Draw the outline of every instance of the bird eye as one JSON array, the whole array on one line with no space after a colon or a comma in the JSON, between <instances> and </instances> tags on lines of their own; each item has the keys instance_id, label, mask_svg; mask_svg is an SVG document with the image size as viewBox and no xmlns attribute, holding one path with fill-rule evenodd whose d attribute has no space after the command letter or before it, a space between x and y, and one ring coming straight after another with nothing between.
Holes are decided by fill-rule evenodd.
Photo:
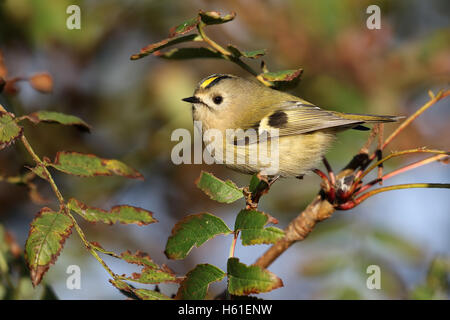
<instances>
[{"instance_id":1,"label":"bird eye","mask_svg":"<svg viewBox=\"0 0 450 320\"><path fill-rule=\"evenodd\" d=\"M218 105L219 104L223 101L223 97L219 95L218 95L213 98L213 102Z\"/></svg>"}]
</instances>

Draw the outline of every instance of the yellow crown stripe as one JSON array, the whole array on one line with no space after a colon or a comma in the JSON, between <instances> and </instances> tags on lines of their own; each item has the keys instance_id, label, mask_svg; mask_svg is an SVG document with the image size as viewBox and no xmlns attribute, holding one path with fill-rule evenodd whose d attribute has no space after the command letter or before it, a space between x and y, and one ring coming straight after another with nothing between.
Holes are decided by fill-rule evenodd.
<instances>
[{"instance_id":1,"label":"yellow crown stripe","mask_svg":"<svg viewBox=\"0 0 450 320\"><path fill-rule=\"evenodd\" d=\"M205 88L212 82L216 79L220 77L221 76L214 76L216 77L212 77L207 79L200 84L200 88L204 89Z\"/></svg>"}]
</instances>

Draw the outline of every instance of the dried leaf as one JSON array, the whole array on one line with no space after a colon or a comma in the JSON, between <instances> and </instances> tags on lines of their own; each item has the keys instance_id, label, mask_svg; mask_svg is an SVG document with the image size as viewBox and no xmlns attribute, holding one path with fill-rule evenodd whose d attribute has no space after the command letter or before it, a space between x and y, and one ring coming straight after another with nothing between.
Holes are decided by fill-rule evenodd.
<instances>
[{"instance_id":1,"label":"dried leaf","mask_svg":"<svg viewBox=\"0 0 450 320\"><path fill-rule=\"evenodd\" d=\"M51 93L53 88L53 81L51 76L47 73L39 73L32 76L28 79L31 86L36 90L42 93Z\"/></svg>"},{"instance_id":2,"label":"dried leaf","mask_svg":"<svg viewBox=\"0 0 450 320\"><path fill-rule=\"evenodd\" d=\"M199 15L200 17L202 22L208 25L219 24L225 23L230 21L234 19L237 13L233 12L222 17L220 13L215 11L208 11L206 12L201 10L199 11Z\"/></svg>"}]
</instances>

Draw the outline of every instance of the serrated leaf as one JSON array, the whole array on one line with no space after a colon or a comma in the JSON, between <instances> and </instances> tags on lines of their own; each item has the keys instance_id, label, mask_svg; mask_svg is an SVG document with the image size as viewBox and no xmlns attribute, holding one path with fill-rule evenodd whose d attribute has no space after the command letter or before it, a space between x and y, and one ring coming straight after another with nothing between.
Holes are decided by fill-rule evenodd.
<instances>
[{"instance_id":1,"label":"serrated leaf","mask_svg":"<svg viewBox=\"0 0 450 320\"><path fill-rule=\"evenodd\" d=\"M206 12L201 10L199 11L199 15L200 17L202 22L208 25L219 24L225 23L230 21L234 19L237 13L233 12L222 17L220 13L215 11L208 11Z\"/></svg>"},{"instance_id":2,"label":"serrated leaf","mask_svg":"<svg viewBox=\"0 0 450 320\"><path fill-rule=\"evenodd\" d=\"M258 266L248 266L242 263L240 263L238 258L229 258L227 264L228 286L228 290L230 294L239 296L257 293L268 292L283 286L282 280L269 271Z\"/></svg>"},{"instance_id":3,"label":"serrated leaf","mask_svg":"<svg viewBox=\"0 0 450 320\"><path fill-rule=\"evenodd\" d=\"M6 147L7 147L22 135L23 129L15 122L14 115L11 113L0 111L0 151Z\"/></svg>"},{"instance_id":4,"label":"serrated leaf","mask_svg":"<svg viewBox=\"0 0 450 320\"><path fill-rule=\"evenodd\" d=\"M46 164L62 172L83 177L108 176L116 175L136 179L143 179L143 176L138 171L117 160L111 159L104 159L91 154L86 154L75 152L71 152L61 151L63 152L58 152L53 163L48 163Z\"/></svg>"},{"instance_id":5,"label":"serrated leaf","mask_svg":"<svg viewBox=\"0 0 450 320\"><path fill-rule=\"evenodd\" d=\"M235 46L233 45L229 45L228 48L236 58L243 57L253 59L255 59L265 55L266 53L266 49L262 49L250 51L242 51Z\"/></svg>"},{"instance_id":6,"label":"serrated leaf","mask_svg":"<svg viewBox=\"0 0 450 320\"><path fill-rule=\"evenodd\" d=\"M65 125L72 125L86 131L90 131L90 126L85 122L81 119L75 116L57 112L49 111L38 111L24 117L36 124L37 123L44 122L57 123Z\"/></svg>"},{"instance_id":7,"label":"serrated leaf","mask_svg":"<svg viewBox=\"0 0 450 320\"><path fill-rule=\"evenodd\" d=\"M205 299L207 292L210 283L222 280L226 274L222 270L212 265L208 264L199 264L193 269L187 273L185 278L180 284L176 297L176 299L191 300L201 300Z\"/></svg>"},{"instance_id":8,"label":"serrated leaf","mask_svg":"<svg viewBox=\"0 0 450 320\"><path fill-rule=\"evenodd\" d=\"M120 205L112 207L111 210L107 211L102 209L88 206L76 199L72 198L67 202L67 207L81 216L86 220L90 222L102 222L110 225L119 222L123 224L130 224L145 225L157 222L157 220L153 217L153 213L147 210L140 208L127 205Z\"/></svg>"},{"instance_id":9,"label":"serrated leaf","mask_svg":"<svg viewBox=\"0 0 450 320\"><path fill-rule=\"evenodd\" d=\"M44 274L56 260L62 249L66 239L71 233L71 229L73 225L72 220L66 215L60 212L54 212L51 208L44 207L37 215L34 219L31 224L29 235L25 245L25 255L31 274L31 279L34 286L40 283Z\"/></svg>"},{"instance_id":10,"label":"serrated leaf","mask_svg":"<svg viewBox=\"0 0 450 320\"><path fill-rule=\"evenodd\" d=\"M238 188L231 180L224 181L207 172L202 171L199 178L195 182L198 188L202 190L206 194L213 200L223 203L231 203L243 197L242 189Z\"/></svg>"},{"instance_id":11,"label":"serrated leaf","mask_svg":"<svg viewBox=\"0 0 450 320\"><path fill-rule=\"evenodd\" d=\"M235 222L235 226L234 231L241 231L241 240L243 245L266 244L276 243L279 240L284 237L284 231L275 227L271 227L263 228L269 221L269 216L261 212L254 210L241 210L238 215Z\"/></svg>"},{"instance_id":12,"label":"serrated leaf","mask_svg":"<svg viewBox=\"0 0 450 320\"><path fill-rule=\"evenodd\" d=\"M143 300L172 300L172 299L165 295L159 292L153 290L143 289L134 289L133 291L137 297Z\"/></svg>"},{"instance_id":13,"label":"serrated leaf","mask_svg":"<svg viewBox=\"0 0 450 320\"><path fill-rule=\"evenodd\" d=\"M228 234L232 232L223 221L223 220L209 213L199 213L201 214L190 215L181 220L175 225L167 242L165 252L166 256L171 259L184 259L194 246L198 247L208 240L220 234Z\"/></svg>"},{"instance_id":14,"label":"serrated leaf","mask_svg":"<svg viewBox=\"0 0 450 320\"><path fill-rule=\"evenodd\" d=\"M145 284L154 284L172 282L177 283L179 281L174 273L170 271L158 268L148 267L144 267L140 273L133 273L131 278L125 278L128 280Z\"/></svg>"},{"instance_id":15,"label":"serrated leaf","mask_svg":"<svg viewBox=\"0 0 450 320\"><path fill-rule=\"evenodd\" d=\"M192 59L201 58L223 58L222 54L213 50L209 48L203 47L194 47L192 48L175 48L166 52L155 51L153 54L156 56L167 59L178 60Z\"/></svg>"},{"instance_id":16,"label":"serrated leaf","mask_svg":"<svg viewBox=\"0 0 450 320\"><path fill-rule=\"evenodd\" d=\"M145 253L138 250L133 254L129 251L123 252L120 256L120 258L128 262L129 263L135 264L146 267L155 268L159 268L158 265L153 262L149 255Z\"/></svg>"},{"instance_id":17,"label":"serrated leaf","mask_svg":"<svg viewBox=\"0 0 450 320\"><path fill-rule=\"evenodd\" d=\"M198 25L198 24L200 20L198 15L197 17L187 20L179 25L174 27L170 29L169 34L169 38L184 34L192 30Z\"/></svg>"},{"instance_id":18,"label":"serrated leaf","mask_svg":"<svg viewBox=\"0 0 450 320\"><path fill-rule=\"evenodd\" d=\"M144 57L155 52L156 51L177 44L185 42L194 41L201 41L202 39L200 35L196 34L191 34L193 35L188 35L180 37L174 37L165 39L156 43L150 44L140 50L140 52L136 54L134 54L129 58L132 60L136 60Z\"/></svg>"}]
</instances>

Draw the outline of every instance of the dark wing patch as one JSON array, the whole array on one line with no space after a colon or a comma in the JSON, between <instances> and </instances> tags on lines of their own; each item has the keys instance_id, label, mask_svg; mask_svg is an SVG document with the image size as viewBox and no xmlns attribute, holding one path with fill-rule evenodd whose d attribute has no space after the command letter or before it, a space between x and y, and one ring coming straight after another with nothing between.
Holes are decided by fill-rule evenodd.
<instances>
[{"instance_id":1,"label":"dark wing patch","mask_svg":"<svg viewBox=\"0 0 450 320\"><path fill-rule=\"evenodd\" d=\"M268 121L269 126L276 128L280 128L284 127L287 123L288 122L288 118L287 114L283 111L281 111L279 110L270 115Z\"/></svg>"}]
</instances>

